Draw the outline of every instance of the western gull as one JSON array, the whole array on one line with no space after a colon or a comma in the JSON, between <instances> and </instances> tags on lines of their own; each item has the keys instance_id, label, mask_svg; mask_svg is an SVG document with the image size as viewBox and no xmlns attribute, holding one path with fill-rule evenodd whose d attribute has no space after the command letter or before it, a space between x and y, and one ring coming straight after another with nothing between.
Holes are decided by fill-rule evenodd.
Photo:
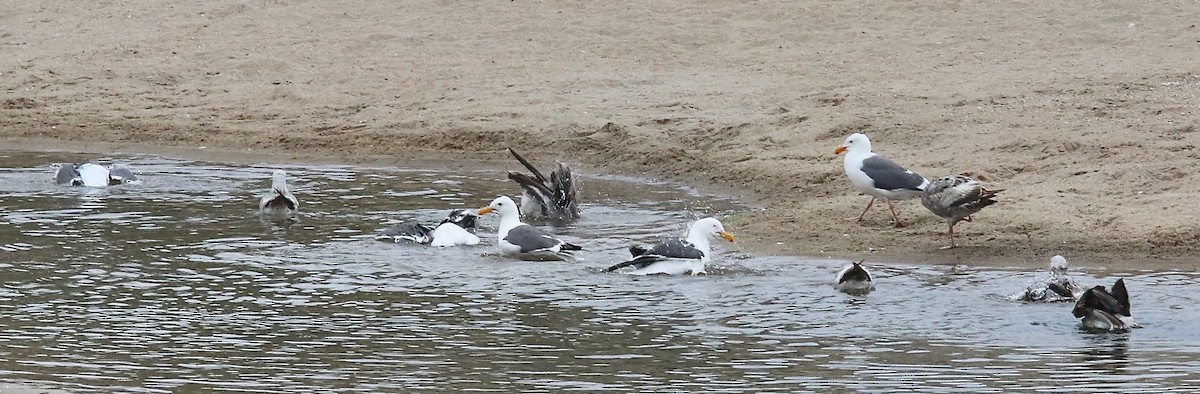
<instances>
[{"instance_id":1,"label":"western gull","mask_svg":"<svg viewBox=\"0 0 1200 394\"><path fill-rule=\"evenodd\" d=\"M964 219L970 221L970 216L978 212L984 208L997 202L994 198L1002 190L987 190L978 182L968 177L961 175L954 175L936 179L927 186L921 200L923 205L933 213L945 220L948 225L948 233L950 240L950 245L941 248L946 249L957 247L954 241L954 227L956 223Z\"/></svg>"},{"instance_id":2,"label":"western gull","mask_svg":"<svg viewBox=\"0 0 1200 394\"><path fill-rule=\"evenodd\" d=\"M688 273L695 275L705 272L705 263L710 259L711 249L710 240L719 236L731 242L735 241L734 236L726 230L718 219L709 217L697 221L689 227L687 239L670 238L664 240L648 249L635 246L629 248L633 259L608 267L604 272L612 272L622 268L632 266L636 268L631 274L641 275L656 274L681 275Z\"/></svg>"},{"instance_id":3,"label":"western gull","mask_svg":"<svg viewBox=\"0 0 1200 394\"><path fill-rule=\"evenodd\" d=\"M1052 302L1073 301L1077 299L1077 293L1081 293L1081 288L1067 273L1069 265L1066 259L1060 255L1055 255L1050 260L1050 269L1048 273L1040 274L1033 278L1023 291L1008 297L1013 300L1027 302Z\"/></svg>"},{"instance_id":4,"label":"western gull","mask_svg":"<svg viewBox=\"0 0 1200 394\"><path fill-rule=\"evenodd\" d=\"M271 192L260 199L259 208L260 212L272 214L279 214L288 215L295 214L298 210L299 203L297 199L288 189L286 182L286 172L283 170L275 170L272 175L272 181Z\"/></svg>"},{"instance_id":5,"label":"western gull","mask_svg":"<svg viewBox=\"0 0 1200 394\"><path fill-rule=\"evenodd\" d=\"M854 294L859 295L868 293L874 289L874 284L871 275L861 264L865 260L861 260L850 265L840 270L835 276L836 282L836 288L840 291L850 294Z\"/></svg>"},{"instance_id":6,"label":"western gull","mask_svg":"<svg viewBox=\"0 0 1200 394\"><path fill-rule=\"evenodd\" d=\"M1077 318L1082 318L1082 324L1085 329L1108 331L1122 331L1141 326L1131 318L1129 297L1123 279L1118 279L1112 287L1112 292L1107 291L1103 286L1096 286L1083 292L1071 313Z\"/></svg>"},{"instance_id":7,"label":"western gull","mask_svg":"<svg viewBox=\"0 0 1200 394\"><path fill-rule=\"evenodd\" d=\"M510 198L506 196L500 196L495 199L487 206L478 210L477 215L481 216L496 211L500 217L500 222L498 228L498 245L502 254L527 260L541 261L562 260L572 260L574 251L583 250L579 246L565 242L550 233L523 223L519 220L520 212L516 203Z\"/></svg>"},{"instance_id":8,"label":"western gull","mask_svg":"<svg viewBox=\"0 0 1200 394\"><path fill-rule=\"evenodd\" d=\"M443 219L437 227L431 229L415 221L410 220L387 228L374 237L378 240L390 240L396 242L406 241L416 243L442 247L464 245L478 245L481 239L473 233L476 227L476 214L470 210L462 209L456 209L450 211L447 217Z\"/></svg>"},{"instance_id":9,"label":"western gull","mask_svg":"<svg viewBox=\"0 0 1200 394\"><path fill-rule=\"evenodd\" d=\"M574 220L580 217L580 209L578 205L578 190L575 186L571 169L565 163L557 162L548 180L540 171L514 150L509 148L510 154L534 175L532 176L516 172L508 171L508 177L519 184L522 189L520 211L528 217L541 218L547 218L553 220Z\"/></svg>"},{"instance_id":10,"label":"western gull","mask_svg":"<svg viewBox=\"0 0 1200 394\"><path fill-rule=\"evenodd\" d=\"M57 169L55 177L56 183L60 184L77 186L100 187L130 183L140 183L140 181L128 166L121 164L114 164L108 167L99 164L87 163L76 165L67 163L56 165Z\"/></svg>"},{"instance_id":11,"label":"western gull","mask_svg":"<svg viewBox=\"0 0 1200 394\"><path fill-rule=\"evenodd\" d=\"M888 159L872 152L871 143L867 136L861 133L854 133L847 137L843 144L835 148L835 154L846 152L844 160L844 170L853 185L862 192L872 197L864 210L854 221L860 222L877 198L885 200L889 206L895 227L904 227L895 210L893 201L920 197L929 181L920 175L899 165Z\"/></svg>"}]
</instances>

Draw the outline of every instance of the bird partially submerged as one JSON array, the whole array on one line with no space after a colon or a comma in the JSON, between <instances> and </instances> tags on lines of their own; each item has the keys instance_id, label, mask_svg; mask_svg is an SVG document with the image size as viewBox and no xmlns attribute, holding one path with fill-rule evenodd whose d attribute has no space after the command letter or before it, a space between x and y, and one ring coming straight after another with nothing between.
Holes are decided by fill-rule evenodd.
<instances>
[{"instance_id":1,"label":"bird partially submerged","mask_svg":"<svg viewBox=\"0 0 1200 394\"><path fill-rule=\"evenodd\" d=\"M868 293L874 289L874 285L871 274L860 264L866 260L861 260L843 268L839 271L835 277L836 281L836 288L840 291L850 294L860 295Z\"/></svg>"},{"instance_id":2,"label":"bird partially submerged","mask_svg":"<svg viewBox=\"0 0 1200 394\"><path fill-rule=\"evenodd\" d=\"M1050 260L1050 269L1048 273L1041 273L1031 280L1024 290L1009 297L1011 300L1027 302L1053 302L1072 301L1076 300L1077 293L1081 294L1082 290L1079 286L1067 273L1069 265L1066 259L1060 255L1055 255Z\"/></svg>"},{"instance_id":3,"label":"bird partially submerged","mask_svg":"<svg viewBox=\"0 0 1200 394\"><path fill-rule=\"evenodd\" d=\"M107 167L99 164L89 163L81 164L62 164L56 165L55 181L59 184L77 186L100 187L132 183L140 183L140 181L128 166L121 164L113 164Z\"/></svg>"},{"instance_id":4,"label":"bird partially submerged","mask_svg":"<svg viewBox=\"0 0 1200 394\"><path fill-rule=\"evenodd\" d=\"M259 208L260 212L267 214L276 214L289 215L294 214L298 211L299 201L288 189L286 182L286 174L284 170L275 170L272 175L272 183L271 192L260 198Z\"/></svg>"},{"instance_id":5,"label":"bird partially submerged","mask_svg":"<svg viewBox=\"0 0 1200 394\"><path fill-rule=\"evenodd\" d=\"M1072 312L1075 317L1082 318L1082 325L1085 329L1105 331L1123 331L1131 328L1140 327L1131 317L1129 297L1123 279L1118 279L1112 287L1111 292L1099 285L1085 291L1079 298Z\"/></svg>"},{"instance_id":6,"label":"bird partially submerged","mask_svg":"<svg viewBox=\"0 0 1200 394\"><path fill-rule=\"evenodd\" d=\"M582 250L581 247L564 241L548 232L521 222L519 217L520 212L515 202L507 196L499 196L487 206L479 209L476 214L480 216L495 212L500 216L497 237L497 244L502 254L526 260L540 261L563 260L570 261L575 259L574 252Z\"/></svg>"},{"instance_id":7,"label":"bird partially submerged","mask_svg":"<svg viewBox=\"0 0 1200 394\"><path fill-rule=\"evenodd\" d=\"M421 244L427 244L437 246L477 245L480 241L479 237L474 234L476 228L477 216L473 211L465 209L456 209L450 211L447 217L442 220L439 225L432 229L413 220L403 222L385 229L374 237L378 240L390 240L396 242L406 241Z\"/></svg>"},{"instance_id":8,"label":"bird partially submerged","mask_svg":"<svg viewBox=\"0 0 1200 394\"><path fill-rule=\"evenodd\" d=\"M580 217L580 209L578 203L578 190L575 185L572 170L565 163L557 162L548 179L535 167L513 149L509 148L509 152L527 169L534 175L530 176L526 174L509 171L508 177L519 184L522 189L520 212L528 217L545 218L555 220L574 220Z\"/></svg>"},{"instance_id":9,"label":"bird partially submerged","mask_svg":"<svg viewBox=\"0 0 1200 394\"><path fill-rule=\"evenodd\" d=\"M630 266L637 268L630 273L642 275L653 274L679 275L688 273L695 275L705 272L705 263L710 259L711 251L710 240L720 236L731 242L735 240L734 236L723 227L719 220L710 217L698 220L690 226L686 239L670 238L664 240L648 249L637 246L632 246L628 249L633 256L631 260L619 263L607 268L603 272L611 272Z\"/></svg>"},{"instance_id":10,"label":"bird partially submerged","mask_svg":"<svg viewBox=\"0 0 1200 394\"><path fill-rule=\"evenodd\" d=\"M954 240L954 227L957 222L964 220L971 221L970 216L997 202L994 198L1001 190L989 190L985 188L978 182L966 176L960 175L954 175L936 179L927 186L921 199L923 205L930 211L945 220L948 225L948 232L950 243L945 249L957 247Z\"/></svg>"}]
</instances>

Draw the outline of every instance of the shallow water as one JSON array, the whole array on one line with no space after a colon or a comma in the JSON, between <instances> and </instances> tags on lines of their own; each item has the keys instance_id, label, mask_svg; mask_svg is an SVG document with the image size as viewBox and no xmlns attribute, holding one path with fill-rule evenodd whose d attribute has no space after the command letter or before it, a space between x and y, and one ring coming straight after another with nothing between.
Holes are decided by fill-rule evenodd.
<instances>
[{"instance_id":1,"label":"shallow water","mask_svg":"<svg viewBox=\"0 0 1200 394\"><path fill-rule=\"evenodd\" d=\"M258 193L267 192L271 167L226 165L150 157L120 157L144 178L144 184L95 189L54 185L48 163L88 160L80 154L0 152L0 381L86 392L242 391L247 392L582 391L767 391L978 392L983 391L1110 392L1163 391L1200 385L1200 318L1192 309L1200 296L1200 274L1169 272L1077 273L1080 283L1108 285L1125 276L1140 329L1127 333L1097 334L1081 331L1067 304L1021 304L1004 297L1022 289L1033 274L1002 269L867 261L880 288L863 298L835 292L831 277L846 262L749 255L730 246L704 277L639 277L599 272L624 257L627 244L681 233L688 219L743 210L736 202L702 196L674 185L637 183L617 177L583 177L584 219L552 230L587 249L578 263L516 262L494 254L496 217L482 219L483 246L442 249L374 241L373 233L407 217L435 223L452 207L480 207L497 194L515 191L500 170L446 173L433 169L377 169L331 166L285 166L303 212L298 222L287 226L259 220L254 211Z\"/></svg>"}]
</instances>

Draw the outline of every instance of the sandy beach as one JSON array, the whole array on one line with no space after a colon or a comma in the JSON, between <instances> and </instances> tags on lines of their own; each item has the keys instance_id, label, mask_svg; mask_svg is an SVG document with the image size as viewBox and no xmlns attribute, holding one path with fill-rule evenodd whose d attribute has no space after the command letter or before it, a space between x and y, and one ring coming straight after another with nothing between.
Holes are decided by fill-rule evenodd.
<instances>
[{"instance_id":1,"label":"sandy beach","mask_svg":"<svg viewBox=\"0 0 1200 394\"><path fill-rule=\"evenodd\" d=\"M933 2L927 3L678 1L633 2L257 1L218 0L203 2L6 2L0 24L0 148L162 154L216 160L401 164L427 157L513 164L504 149L515 146L537 162L566 161L584 172L629 174L685 182L711 192L733 194L761 208L725 219L745 249L757 253L899 261L1043 266L1050 255L1062 253L1080 266L1195 270L1200 228L1191 197L1199 194L1200 3L1051 2ZM945 224L914 200L898 203L906 228L893 228L885 206L876 206L861 225L843 220L857 215L869 199L851 187L833 149L854 131L870 135L876 151L930 178L963 172L1002 192L1000 202L958 226L960 248L945 251Z\"/></svg>"}]
</instances>

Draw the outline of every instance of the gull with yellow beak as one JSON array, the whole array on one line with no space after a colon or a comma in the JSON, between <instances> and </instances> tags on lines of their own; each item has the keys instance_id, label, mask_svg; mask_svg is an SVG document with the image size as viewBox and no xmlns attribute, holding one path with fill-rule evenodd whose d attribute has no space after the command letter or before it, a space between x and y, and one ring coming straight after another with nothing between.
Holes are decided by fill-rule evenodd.
<instances>
[{"instance_id":1,"label":"gull with yellow beak","mask_svg":"<svg viewBox=\"0 0 1200 394\"><path fill-rule=\"evenodd\" d=\"M622 268L632 266L637 268L631 274L642 275L657 274L678 275L687 274L696 275L705 272L705 264L710 258L711 250L710 239L720 236L731 242L735 240L733 235L725 229L718 219L709 217L697 221L690 226L686 240L677 238L665 239L661 242L648 249L635 246L630 247L630 252L634 255L633 259L608 267L604 272L612 272Z\"/></svg>"},{"instance_id":2,"label":"gull with yellow beak","mask_svg":"<svg viewBox=\"0 0 1200 394\"><path fill-rule=\"evenodd\" d=\"M565 260L574 260L573 251L583 250L579 246L562 241L550 233L523 223L519 219L519 209L517 205L510 197L500 196L493 200L489 205L478 210L477 215L482 216L496 211L500 217L500 221L498 229L498 245L502 254L527 260L540 261Z\"/></svg>"},{"instance_id":3,"label":"gull with yellow beak","mask_svg":"<svg viewBox=\"0 0 1200 394\"><path fill-rule=\"evenodd\" d=\"M854 220L860 222L865 214L873 205L876 199L884 199L890 207L895 227L904 227L897 214L893 201L921 197L929 181L922 176L872 152L870 140L863 133L854 133L846 138L845 142L835 149L835 154L846 152L844 160L844 170L853 185L862 192L872 196L864 211Z\"/></svg>"}]
</instances>

